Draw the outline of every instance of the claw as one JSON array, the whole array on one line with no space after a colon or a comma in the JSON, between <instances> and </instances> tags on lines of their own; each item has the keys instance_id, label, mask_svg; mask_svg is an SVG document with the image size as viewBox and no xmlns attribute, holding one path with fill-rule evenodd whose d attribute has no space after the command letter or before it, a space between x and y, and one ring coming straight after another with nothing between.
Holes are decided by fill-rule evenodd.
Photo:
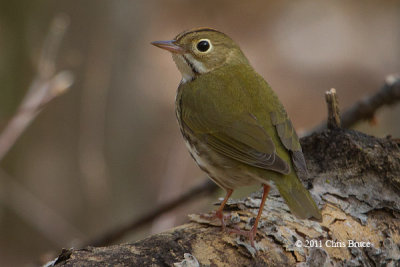
<instances>
[{"instance_id":1,"label":"claw","mask_svg":"<svg viewBox=\"0 0 400 267\"><path fill-rule=\"evenodd\" d=\"M211 221L215 219L219 219L221 221L222 231L225 231L226 229L226 225L225 220L229 220L231 218L231 214L223 214L223 212L218 210L219 211L215 211L211 214L201 214L200 217Z\"/></svg>"},{"instance_id":2,"label":"claw","mask_svg":"<svg viewBox=\"0 0 400 267\"><path fill-rule=\"evenodd\" d=\"M227 232L229 233L233 233L238 234L242 236L248 237L249 241L250 239L251 246L255 249L256 249L255 246L254 239L257 233L259 219L260 219L265 202L266 199L270 189L270 186L268 185L263 185L264 189L262 200L260 205L258 213L256 219L252 228L250 231L245 231L235 227L235 229L231 229Z\"/></svg>"},{"instance_id":3,"label":"claw","mask_svg":"<svg viewBox=\"0 0 400 267\"><path fill-rule=\"evenodd\" d=\"M223 209L226 203L231 195L233 191L232 189L227 189L226 195L218 210L212 215L201 215L201 217L207 219L212 220L216 218L220 219L221 221L222 229L223 231L226 229L225 218L227 219L231 217L230 213L227 217L223 214Z\"/></svg>"},{"instance_id":4,"label":"claw","mask_svg":"<svg viewBox=\"0 0 400 267\"><path fill-rule=\"evenodd\" d=\"M250 231L242 230L237 226L236 225L234 229L229 229L228 232L230 234L237 234L241 236L247 237L250 241L251 246L255 249L256 249L254 241L254 239L257 233L257 226L253 226L251 230Z\"/></svg>"}]
</instances>

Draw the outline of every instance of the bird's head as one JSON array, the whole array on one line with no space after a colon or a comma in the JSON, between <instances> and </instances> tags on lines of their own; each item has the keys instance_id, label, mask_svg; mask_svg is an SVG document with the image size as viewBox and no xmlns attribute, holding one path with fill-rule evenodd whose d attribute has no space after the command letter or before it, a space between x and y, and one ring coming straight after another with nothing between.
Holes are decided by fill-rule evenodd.
<instances>
[{"instance_id":1,"label":"bird's head","mask_svg":"<svg viewBox=\"0 0 400 267\"><path fill-rule=\"evenodd\" d=\"M196 28L181 33L172 40L168 41L156 41L151 43L160 48L170 51L177 66L182 75L182 81L184 82L192 80L199 75L206 73L220 67L231 64L247 64L249 63L237 44L229 37L225 34L214 29L208 28Z\"/></svg>"}]
</instances>

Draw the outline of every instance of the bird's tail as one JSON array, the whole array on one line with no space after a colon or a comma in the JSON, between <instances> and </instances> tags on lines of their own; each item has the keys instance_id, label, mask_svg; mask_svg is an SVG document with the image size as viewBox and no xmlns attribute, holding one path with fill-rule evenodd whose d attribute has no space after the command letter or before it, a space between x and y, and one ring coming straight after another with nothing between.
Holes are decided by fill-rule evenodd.
<instances>
[{"instance_id":1,"label":"bird's tail","mask_svg":"<svg viewBox=\"0 0 400 267\"><path fill-rule=\"evenodd\" d=\"M302 184L295 173L293 172L282 179L276 180L275 183L281 195L287 204L293 214L297 217L301 219L308 219L313 218L318 221L322 221L322 216L320 211L314 200L312 198L309 192Z\"/></svg>"}]
</instances>

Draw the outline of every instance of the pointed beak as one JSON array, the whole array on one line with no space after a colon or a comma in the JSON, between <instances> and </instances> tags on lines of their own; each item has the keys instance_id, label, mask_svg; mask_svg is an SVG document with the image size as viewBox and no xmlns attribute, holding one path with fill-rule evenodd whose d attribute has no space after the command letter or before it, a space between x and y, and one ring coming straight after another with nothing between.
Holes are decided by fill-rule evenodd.
<instances>
[{"instance_id":1,"label":"pointed beak","mask_svg":"<svg viewBox=\"0 0 400 267\"><path fill-rule=\"evenodd\" d=\"M173 53L182 54L186 51L181 47L175 44L176 40L171 40L169 41L157 41L151 42L151 44L162 49L164 49Z\"/></svg>"}]
</instances>

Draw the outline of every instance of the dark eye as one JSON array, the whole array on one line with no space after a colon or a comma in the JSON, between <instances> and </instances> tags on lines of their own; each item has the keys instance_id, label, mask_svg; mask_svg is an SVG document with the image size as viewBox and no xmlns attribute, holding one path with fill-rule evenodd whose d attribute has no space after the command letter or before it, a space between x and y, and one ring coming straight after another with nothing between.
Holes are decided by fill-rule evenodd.
<instances>
[{"instance_id":1,"label":"dark eye","mask_svg":"<svg viewBox=\"0 0 400 267\"><path fill-rule=\"evenodd\" d=\"M203 40L201 40L201 41L197 43L197 49L201 52L206 52L208 49L209 51L210 45L209 41Z\"/></svg>"}]
</instances>

